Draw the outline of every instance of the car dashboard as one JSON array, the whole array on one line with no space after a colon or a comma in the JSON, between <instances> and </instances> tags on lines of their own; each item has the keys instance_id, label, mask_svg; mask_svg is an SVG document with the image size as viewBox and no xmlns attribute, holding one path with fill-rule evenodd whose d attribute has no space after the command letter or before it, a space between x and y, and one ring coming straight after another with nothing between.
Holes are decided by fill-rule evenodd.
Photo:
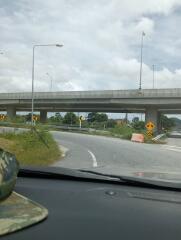
<instances>
[{"instance_id":1,"label":"car dashboard","mask_svg":"<svg viewBox=\"0 0 181 240\"><path fill-rule=\"evenodd\" d=\"M34 239L77 239L81 240L112 239L145 239L165 239L181 239L181 192L170 191L140 187L127 186L123 184L116 184L102 181L91 181L60 179L53 179L25 177L18 177L15 191L41 204L47 208L49 212L48 218L42 222L30 227L2 237L7 240Z\"/></svg>"}]
</instances>

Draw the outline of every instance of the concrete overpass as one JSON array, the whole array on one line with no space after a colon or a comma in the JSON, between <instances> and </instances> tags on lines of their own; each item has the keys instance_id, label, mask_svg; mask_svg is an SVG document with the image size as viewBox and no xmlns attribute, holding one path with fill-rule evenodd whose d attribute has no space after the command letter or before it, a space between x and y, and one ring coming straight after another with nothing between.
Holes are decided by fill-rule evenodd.
<instances>
[{"instance_id":1,"label":"concrete overpass","mask_svg":"<svg viewBox=\"0 0 181 240\"><path fill-rule=\"evenodd\" d=\"M70 111L79 112L95 112L128 113L145 113L146 121L152 121L156 124L156 129L160 129L160 123L159 119L161 113L170 113L177 114L181 113L181 89L147 89L143 90L115 90L93 91L76 91L54 92L36 92L34 95L34 103L35 111L40 111L40 118L43 123L46 120L47 112L66 112ZM15 117L17 111L31 111L31 92L27 92L23 93L0 93L0 111L7 111L7 115L11 118Z\"/></svg>"}]
</instances>

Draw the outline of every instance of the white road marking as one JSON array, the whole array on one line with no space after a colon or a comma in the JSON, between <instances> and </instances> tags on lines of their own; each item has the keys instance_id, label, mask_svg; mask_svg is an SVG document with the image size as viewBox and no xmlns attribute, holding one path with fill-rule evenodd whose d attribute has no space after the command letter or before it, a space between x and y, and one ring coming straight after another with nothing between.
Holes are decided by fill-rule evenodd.
<instances>
[{"instance_id":1,"label":"white road marking","mask_svg":"<svg viewBox=\"0 0 181 240\"><path fill-rule=\"evenodd\" d=\"M89 150L88 151L92 158L93 162L93 167L97 167L98 166L96 158L94 154Z\"/></svg>"},{"instance_id":2,"label":"white road marking","mask_svg":"<svg viewBox=\"0 0 181 240\"><path fill-rule=\"evenodd\" d=\"M181 149L168 148L168 150L174 151L177 152L181 152Z\"/></svg>"},{"instance_id":3,"label":"white road marking","mask_svg":"<svg viewBox=\"0 0 181 240\"><path fill-rule=\"evenodd\" d=\"M181 147L173 145L163 145L163 147L164 149L176 152L181 152Z\"/></svg>"},{"instance_id":4,"label":"white road marking","mask_svg":"<svg viewBox=\"0 0 181 240\"><path fill-rule=\"evenodd\" d=\"M167 145L163 145L164 149L166 147L167 149L167 147L171 148L175 148L178 149L176 148L181 149L181 146L171 145L165 144Z\"/></svg>"}]
</instances>

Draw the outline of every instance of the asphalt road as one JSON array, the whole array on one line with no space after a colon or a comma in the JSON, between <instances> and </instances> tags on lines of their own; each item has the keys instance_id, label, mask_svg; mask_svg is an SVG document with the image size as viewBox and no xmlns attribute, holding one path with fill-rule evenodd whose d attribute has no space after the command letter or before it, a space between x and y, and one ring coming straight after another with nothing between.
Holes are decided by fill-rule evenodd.
<instances>
[{"instance_id":1,"label":"asphalt road","mask_svg":"<svg viewBox=\"0 0 181 240\"><path fill-rule=\"evenodd\" d=\"M100 136L96 136L76 133L60 132L51 131L55 139L61 146L65 147L66 151L65 157L53 165L56 166L77 169L89 169L98 171L106 173L121 174L128 174L128 172L138 172L142 171L153 172L164 172L181 173L181 139L173 139L169 140L167 144L143 144L131 142L126 140L122 140L117 138L112 138Z\"/></svg>"}]
</instances>

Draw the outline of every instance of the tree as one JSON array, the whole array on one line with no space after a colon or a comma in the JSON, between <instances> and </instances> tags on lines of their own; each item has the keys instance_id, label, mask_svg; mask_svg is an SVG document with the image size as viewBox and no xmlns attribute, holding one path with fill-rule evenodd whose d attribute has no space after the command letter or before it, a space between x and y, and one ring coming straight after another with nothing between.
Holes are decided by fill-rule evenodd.
<instances>
[{"instance_id":1,"label":"tree","mask_svg":"<svg viewBox=\"0 0 181 240\"><path fill-rule=\"evenodd\" d=\"M58 112L56 113L55 114L55 119L58 123L59 122L62 120L62 117L60 113Z\"/></svg>"},{"instance_id":2,"label":"tree","mask_svg":"<svg viewBox=\"0 0 181 240\"><path fill-rule=\"evenodd\" d=\"M31 121L31 113L28 113L25 117L26 121Z\"/></svg>"},{"instance_id":3,"label":"tree","mask_svg":"<svg viewBox=\"0 0 181 240\"><path fill-rule=\"evenodd\" d=\"M108 121L108 117L107 114L94 112L92 112L88 114L88 122L104 122Z\"/></svg>"},{"instance_id":4,"label":"tree","mask_svg":"<svg viewBox=\"0 0 181 240\"><path fill-rule=\"evenodd\" d=\"M97 113L95 119L95 121L100 122L104 122L108 121L108 117L107 114L101 113Z\"/></svg>"},{"instance_id":5,"label":"tree","mask_svg":"<svg viewBox=\"0 0 181 240\"><path fill-rule=\"evenodd\" d=\"M96 112L92 112L88 114L88 116L87 121L90 122L94 122L96 118L96 114L98 114Z\"/></svg>"},{"instance_id":6,"label":"tree","mask_svg":"<svg viewBox=\"0 0 181 240\"><path fill-rule=\"evenodd\" d=\"M145 122L143 121L134 121L136 122L132 122L132 124L133 128L137 130L141 130L145 128Z\"/></svg>"},{"instance_id":7,"label":"tree","mask_svg":"<svg viewBox=\"0 0 181 240\"><path fill-rule=\"evenodd\" d=\"M58 123L62 122L62 117L60 113L58 112L56 113L55 114L55 115L50 117L49 120L51 122Z\"/></svg>"},{"instance_id":8,"label":"tree","mask_svg":"<svg viewBox=\"0 0 181 240\"><path fill-rule=\"evenodd\" d=\"M133 123L139 122L139 118L138 117L134 117L132 120Z\"/></svg>"},{"instance_id":9,"label":"tree","mask_svg":"<svg viewBox=\"0 0 181 240\"><path fill-rule=\"evenodd\" d=\"M175 126L175 123L173 119L166 117L168 116L162 115L161 116L161 120L160 118L162 128L166 129L164 130L169 130Z\"/></svg>"},{"instance_id":10,"label":"tree","mask_svg":"<svg viewBox=\"0 0 181 240\"><path fill-rule=\"evenodd\" d=\"M71 112L67 112L64 117L63 119L63 123L68 124L75 124L77 121L77 115L76 117L75 113Z\"/></svg>"}]
</instances>

